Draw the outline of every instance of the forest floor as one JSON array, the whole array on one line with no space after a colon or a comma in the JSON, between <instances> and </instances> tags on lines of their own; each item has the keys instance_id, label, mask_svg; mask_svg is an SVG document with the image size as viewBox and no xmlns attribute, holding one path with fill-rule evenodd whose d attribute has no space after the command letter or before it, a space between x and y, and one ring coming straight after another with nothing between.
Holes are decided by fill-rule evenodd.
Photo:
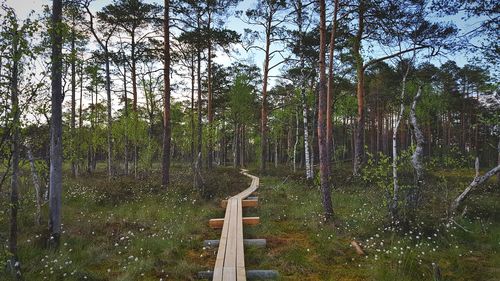
<instances>
[{"instance_id":1,"label":"forest floor","mask_svg":"<svg viewBox=\"0 0 500 281\"><path fill-rule=\"evenodd\" d=\"M467 213L454 224L448 224L442 219L448 202L473 179L473 171L468 169L440 170L427 178L436 181L425 195L428 202L421 210L418 221L412 228L395 232L390 230L382 192L376 188L350 179L348 166L335 168L333 198L336 220L335 226L323 223L320 193L314 184L305 182L299 173L291 174L288 167L273 169L261 179L258 208L249 208L244 216L261 216L261 225L245 228L245 238L267 238L267 248L245 248L246 269L271 269L279 271L281 280L432 280L433 272L432 263L438 263L444 280L500 280L500 191L490 184L480 188L467 200ZM60 249L56 252L46 249L46 231L47 205L44 206L43 224L35 227L33 195L27 179L22 194L19 234L19 255L25 280L194 280L198 271L211 270L215 262L216 249L203 248L203 239L218 239L221 231L208 228L208 219L223 217L224 210L219 207L219 200L248 187L251 180L230 168L217 168L205 177L207 187L204 199L191 187L192 181L188 166L175 165L172 170L172 184L168 192L161 191L159 171L137 180L125 176L108 182L103 172L74 179L65 175L63 207L63 235ZM7 213L3 212L0 224L0 240L5 241L8 232ZM358 240L367 252L367 256L358 256L350 245L352 239ZM6 197L2 196L0 210L8 210ZM1 273L0 280L9 280L7 276Z\"/></svg>"}]
</instances>

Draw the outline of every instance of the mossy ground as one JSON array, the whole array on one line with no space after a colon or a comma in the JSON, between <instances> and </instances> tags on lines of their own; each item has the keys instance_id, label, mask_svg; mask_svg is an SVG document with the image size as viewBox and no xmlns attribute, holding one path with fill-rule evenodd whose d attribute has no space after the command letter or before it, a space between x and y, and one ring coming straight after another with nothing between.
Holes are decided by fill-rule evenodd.
<instances>
[{"instance_id":1,"label":"mossy ground","mask_svg":"<svg viewBox=\"0 0 500 281\"><path fill-rule=\"evenodd\" d=\"M337 167L333 176L334 188L332 195L335 212L335 226L323 223L320 193L313 183L304 182L300 174L291 174L287 167L281 167L262 177L259 192L259 207L245 210L247 216L261 216L261 225L245 228L247 238L265 238L268 242L267 248L246 248L246 264L248 269L273 269L279 271L281 280L432 280L432 263L437 263L441 269L444 280L500 280L500 191L490 184L477 190L467 202L467 213L455 224L448 224L442 219L448 202L474 177L470 170L440 170L430 175L431 183L425 195L427 203L420 210L418 220L413 227L395 232L390 229L382 193L374 187L350 179L348 167ZM219 231L209 229L207 222L210 218L222 217L224 211L217 206L220 199L247 187L251 181L231 168L216 168L205 176L207 186L204 198L193 187L188 166L177 165L172 168L172 184L168 193L161 189L159 170L137 181L130 177L121 177L108 181L104 173L72 179L69 175L65 175L63 207L63 235L60 249L56 252L46 249L47 234L46 229L47 205L44 206L43 223L40 227L34 224L33 196L28 179L23 186L19 233L19 255L25 280L161 280L194 280L198 271L211 269L215 261L216 249L203 248L203 239L218 239ZM358 256L349 244L354 238L365 247L368 256ZM5 241L8 232L7 213L3 213L3 222L0 226L0 238ZM6 197L2 196L0 203L3 210L8 210ZM7 274L0 271L0 280L10 280Z\"/></svg>"}]
</instances>

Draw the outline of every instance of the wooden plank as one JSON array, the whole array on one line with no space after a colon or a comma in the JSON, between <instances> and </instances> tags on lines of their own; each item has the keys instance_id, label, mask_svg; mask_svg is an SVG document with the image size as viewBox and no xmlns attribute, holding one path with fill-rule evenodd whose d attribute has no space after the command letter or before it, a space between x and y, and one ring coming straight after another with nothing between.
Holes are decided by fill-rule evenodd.
<instances>
[{"instance_id":1,"label":"wooden plank","mask_svg":"<svg viewBox=\"0 0 500 281\"><path fill-rule=\"evenodd\" d=\"M238 206L238 215L236 223L237 235L237 243L236 247L237 253L236 259L237 273L237 281L246 281L245 265L244 256L243 233L243 222L242 215L243 211L242 206L243 205L242 200L237 200L239 201Z\"/></svg>"},{"instance_id":2,"label":"wooden plank","mask_svg":"<svg viewBox=\"0 0 500 281\"><path fill-rule=\"evenodd\" d=\"M209 221L209 225L210 227L215 229L222 228L224 224L225 219L219 218L215 219L210 219ZM242 219L244 225L250 225L248 226L256 225L260 223L260 217L245 217Z\"/></svg>"},{"instance_id":3,"label":"wooden plank","mask_svg":"<svg viewBox=\"0 0 500 281\"><path fill-rule=\"evenodd\" d=\"M242 207L257 207L258 203L258 200L255 196L255 199L243 199L242 202ZM222 200L220 205L222 208L226 208L228 200Z\"/></svg>"},{"instance_id":4,"label":"wooden plank","mask_svg":"<svg viewBox=\"0 0 500 281\"><path fill-rule=\"evenodd\" d=\"M243 217L243 207L256 207L259 199L253 196L249 198L256 191L259 186L259 178L249 174L248 175L245 170L241 172L252 179L251 185L246 189L238 194L228 199L221 202L221 206L226 209L224 218L212 219L208 222L211 228L222 228L222 231L220 240L209 240L218 242L218 250L215 267L213 272L206 272L206 274L212 274L213 280L220 281L246 281L248 274L245 269L244 250L245 241L243 238L243 225L255 225L261 222L259 217Z\"/></svg>"},{"instance_id":5,"label":"wooden plank","mask_svg":"<svg viewBox=\"0 0 500 281\"><path fill-rule=\"evenodd\" d=\"M214 269L214 276L213 280L216 281L222 281L223 273L224 260L226 252L227 240L228 233L229 227L229 223L223 225L218 251L217 255L216 262ZM229 207L229 209L226 209L225 216L225 220L228 222L232 211Z\"/></svg>"},{"instance_id":6,"label":"wooden plank","mask_svg":"<svg viewBox=\"0 0 500 281\"><path fill-rule=\"evenodd\" d=\"M246 278L249 280L262 280L273 279L277 279L279 276L278 272L274 270L247 270L246 273ZM212 279L213 275L213 271L200 271L202 272L198 272L197 277L200 279Z\"/></svg>"},{"instance_id":7,"label":"wooden plank","mask_svg":"<svg viewBox=\"0 0 500 281\"><path fill-rule=\"evenodd\" d=\"M231 210L231 215L229 219L229 223L230 227L228 234L226 250L226 254L224 260L223 281L236 281L236 266L237 234L237 230L236 226L238 217L238 205L239 199L231 198L228 203Z\"/></svg>"}]
</instances>

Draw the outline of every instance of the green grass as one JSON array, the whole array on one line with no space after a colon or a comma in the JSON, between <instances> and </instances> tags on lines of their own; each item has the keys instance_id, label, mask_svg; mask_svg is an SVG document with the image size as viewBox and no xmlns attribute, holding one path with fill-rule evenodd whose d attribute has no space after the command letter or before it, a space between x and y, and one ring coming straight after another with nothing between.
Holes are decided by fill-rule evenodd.
<instances>
[{"instance_id":1,"label":"green grass","mask_svg":"<svg viewBox=\"0 0 500 281\"><path fill-rule=\"evenodd\" d=\"M267 248L246 248L246 266L250 269L272 269L280 271L280 280L432 280L432 262L440 266L444 280L500 280L500 221L499 190L489 186L478 188L468 200L466 215L457 221L466 231L454 224L447 224L442 220L447 204L474 176L469 170L440 170L429 176L429 185L425 194L427 204L421 207L417 222L412 228L398 231L391 231L382 194L374 187L349 179L349 167L335 167L333 201L335 212L335 226L323 222L321 201L318 188L302 179L302 175L290 173L286 167L281 167L260 178L259 207L245 209L245 216L261 216L261 225L245 228L246 238L265 238L268 242ZM56 253L46 248L47 234L46 228L47 206L44 206L43 225L34 226L34 206L28 172L23 175L22 199L19 222L19 255L25 280L161 280L194 280L198 271L211 269L215 263L216 249L203 248L203 239L218 239L221 231L209 229L207 222L210 218L222 217L224 211L217 206L220 199L246 188L251 181L233 169L220 167L205 175L207 185L205 197L201 197L191 186L191 176L187 167L179 165L172 168L172 185L168 193L160 188L158 169L149 176L136 180L130 177L121 177L108 181L102 171L93 176L85 176L75 179L65 175L63 207L63 235L60 249ZM7 196L0 197L0 237L4 242L8 233L8 212ZM358 256L349 243L354 239L359 241L366 251L367 256ZM0 271L0 280L10 280L6 274Z\"/></svg>"}]
</instances>

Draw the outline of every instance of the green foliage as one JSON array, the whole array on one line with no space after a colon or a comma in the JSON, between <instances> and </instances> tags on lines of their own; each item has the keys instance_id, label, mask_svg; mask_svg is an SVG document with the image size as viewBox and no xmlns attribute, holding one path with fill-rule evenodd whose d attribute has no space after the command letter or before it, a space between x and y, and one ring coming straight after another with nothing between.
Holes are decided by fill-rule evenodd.
<instances>
[{"instance_id":1,"label":"green foliage","mask_svg":"<svg viewBox=\"0 0 500 281\"><path fill-rule=\"evenodd\" d=\"M377 159L372 153L367 153L367 161L366 165L362 171L362 179L367 183L375 185L375 186L386 194L386 198L385 205L387 205L390 198L392 198L393 189L392 168L392 160L386 155L380 152L377 155Z\"/></svg>"},{"instance_id":2,"label":"green foliage","mask_svg":"<svg viewBox=\"0 0 500 281\"><path fill-rule=\"evenodd\" d=\"M394 194L394 186L392 170L392 160L389 156L380 152L376 155L367 152L367 161L366 165L362 171L362 179L367 183L375 186L385 194L385 205L387 206ZM411 157L415 148L411 148L406 150L400 151L397 162L398 176L398 182L401 194L402 194L411 187L412 179L413 167L411 163Z\"/></svg>"},{"instance_id":3,"label":"green foliage","mask_svg":"<svg viewBox=\"0 0 500 281\"><path fill-rule=\"evenodd\" d=\"M474 156L470 153L464 153L459 150L460 149L454 146L448 149L443 149L436 151L434 156L430 159L428 164L430 168L445 168L449 169L471 167L474 162Z\"/></svg>"},{"instance_id":4,"label":"green foliage","mask_svg":"<svg viewBox=\"0 0 500 281\"><path fill-rule=\"evenodd\" d=\"M230 93L230 109L232 118L236 123L241 124L248 124L254 120L254 115L255 111L254 107L255 101L255 97L253 93L253 89L250 84L249 78L244 74L240 74L235 78L234 84L231 88Z\"/></svg>"}]
</instances>

